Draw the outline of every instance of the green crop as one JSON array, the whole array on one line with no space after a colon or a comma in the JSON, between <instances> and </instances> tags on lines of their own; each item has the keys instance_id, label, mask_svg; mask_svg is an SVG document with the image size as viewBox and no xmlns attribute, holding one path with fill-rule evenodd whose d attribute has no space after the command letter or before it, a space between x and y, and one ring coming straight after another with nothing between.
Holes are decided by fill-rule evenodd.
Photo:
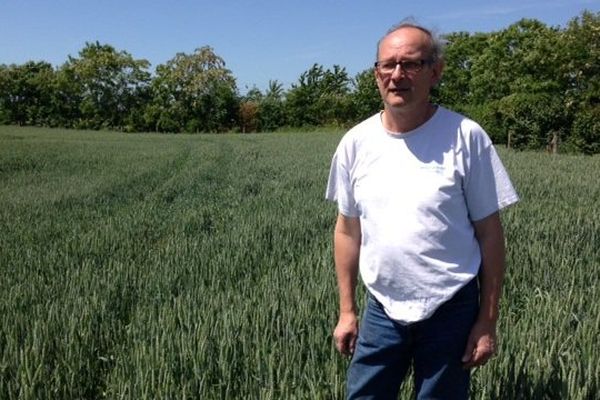
<instances>
[{"instance_id":1,"label":"green crop","mask_svg":"<svg viewBox=\"0 0 600 400\"><path fill-rule=\"evenodd\" d=\"M246 135L152 135L0 127L0 399L119 399L342 399L347 361L336 353L330 336L337 317L337 296L332 256L332 232L337 209L323 199L331 156L340 138L341 132ZM473 399L591 399L600 391L600 347L596 345L600 324L600 186L597 179L600 158L500 151L522 200L502 214L506 234L508 266L500 322L500 350L496 359L473 373ZM407 399L410 383L401 394Z\"/></svg>"}]
</instances>

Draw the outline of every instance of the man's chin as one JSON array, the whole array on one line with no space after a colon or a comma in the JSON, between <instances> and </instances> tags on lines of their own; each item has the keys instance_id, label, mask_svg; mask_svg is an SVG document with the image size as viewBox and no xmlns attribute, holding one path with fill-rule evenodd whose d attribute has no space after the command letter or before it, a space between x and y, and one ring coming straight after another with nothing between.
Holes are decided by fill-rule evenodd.
<instances>
[{"instance_id":1,"label":"man's chin","mask_svg":"<svg viewBox=\"0 0 600 400\"><path fill-rule=\"evenodd\" d=\"M401 108L405 107L407 104L407 100L401 97L395 96L395 97L386 99L386 103L387 105L392 108Z\"/></svg>"},{"instance_id":2,"label":"man's chin","mask_svg":"<svg viewBox=\"0 0 600 400\"><path fill-rule=\"evenodd\" d=\"M403 92L390 92L387 97L387 102L391 104L405 104L408 100L410 93L411 92L405 91Z\"/></svg>"}]
</instances>

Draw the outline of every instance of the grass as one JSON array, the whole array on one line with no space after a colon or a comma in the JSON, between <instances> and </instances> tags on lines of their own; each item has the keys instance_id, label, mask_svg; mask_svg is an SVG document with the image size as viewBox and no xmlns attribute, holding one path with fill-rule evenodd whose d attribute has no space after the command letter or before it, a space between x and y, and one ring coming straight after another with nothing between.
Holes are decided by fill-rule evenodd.
<instances>
[{"instance_id":1,"label":"grass","mask_svg":"<svg viewBox=\"0 0 600 400\"><path fill-rule=\"evenodd\" d=\"M329 161L342 132L247 135L152 135L0 127L0 399L58 399L71 398L342 399L347 361L336 354L330 338L338 310L332 259L331 236L336 210L323 199ZM503 213L508 251L508 269L502 305L500 353L492 363L474 372L473 397L485 399L591 399L599 392L600 354L595 340L600 329L600 187L593 171L600 169L600 158L500 151L523 201Z\"/></svg>"}]
</instances>

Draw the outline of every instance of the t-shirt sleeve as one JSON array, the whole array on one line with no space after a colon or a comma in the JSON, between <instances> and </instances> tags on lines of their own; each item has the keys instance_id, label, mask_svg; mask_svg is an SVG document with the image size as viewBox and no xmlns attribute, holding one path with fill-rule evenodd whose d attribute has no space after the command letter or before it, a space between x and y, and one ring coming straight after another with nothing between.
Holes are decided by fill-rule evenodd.
<instances>
[{"instance_id":1,"label":"t-shirt sleeve","mask_svg":"<svg viewBox=\"0 0 600 400\"><path fill-rule=\"evenodd\" d=\"M481 131L482 136L476 142L472 148L472 153L470 157L470 164L464 188L467 206L471 220L476 221L480 220L504 208L517 202L519 198L501 161L493 145L485 133Z\"/></svg>"},{"instance_id":2,"label":"t-shirt sleeve","mask_svg":"<svg viewBox=\"0 0 600 400\"><path fill-rule=\"evenodd\" d=\"M359 213L355 202L351 177L349 166L348 155L343 142L338 147L332 159L327 187L325 196L327 200L332 201L337 203L339 212L343 215L350 217L358 217Z\"/></svg>"}]
</instances>

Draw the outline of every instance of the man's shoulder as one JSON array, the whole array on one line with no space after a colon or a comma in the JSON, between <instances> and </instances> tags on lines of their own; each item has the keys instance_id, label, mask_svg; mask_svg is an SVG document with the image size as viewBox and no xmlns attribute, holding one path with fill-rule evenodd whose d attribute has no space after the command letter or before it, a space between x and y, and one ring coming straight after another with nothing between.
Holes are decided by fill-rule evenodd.
<instances>
[{"instance_id":1,"label":"man's shoulder","mask_svg":"<svg viewBox=\"0 0 600 400\"><path fill-rule=\"evenodd\" d=\"M380 112L365 119L347 131L341 139L340 146L351 146L353 147L358 146L367 139L377 134L383 128L381 127Z\"/></svg>"},{"instance_id":2,"label":"man's shoulder","mask_svg":"<svg viewBox=\"0 0 600 400\"><path fill-rule=\"evenodd\" d=\"M461 156L469 159L490 149L493 145L491 138L481 125L473 119L458 112L440 107L444 117L439 118L437 122L437 127L445 132L446 137L448 141L454 141L456 148L461 150Z\"/></svg>"},{"instance_id":3,"label":"man's shoulder","mask_svg":"<svg viewBox=\"0 0 600 400\"><path fill-rule=\"evenodd\" d=\"M446 108L442 106L439 106L440 118L444 120L446 123L450 123L452 125L456 125L462 127L463 129L476 130L483 130L480 124L468 116L456 111Z\"/></svg>"},{"instance_id":4,"label":"man's shoulder","mask_svg":"<svg viewBox=\"0 0 600 400\"><path fill-rule=\"evenodd\" d=\"M472 143L473 141L477 143L487 144L489 142L489 138L483 127L477 122L464 114L439 106L437 124L438 128L453 132L465 143Z\"/></svg>"},{"instance_id":5,"label":"man's shoulder","mask_svg":"<svg viewBox=\"0 0 600 400\"><path fill-rule=\"evenodd\" d=\"M378 112L360 122L354 126L347 132L345 136L350 136L355 137L369 134L375 130L381 129L381 121L380 112Z\"/></svg>"}]
</instances>

